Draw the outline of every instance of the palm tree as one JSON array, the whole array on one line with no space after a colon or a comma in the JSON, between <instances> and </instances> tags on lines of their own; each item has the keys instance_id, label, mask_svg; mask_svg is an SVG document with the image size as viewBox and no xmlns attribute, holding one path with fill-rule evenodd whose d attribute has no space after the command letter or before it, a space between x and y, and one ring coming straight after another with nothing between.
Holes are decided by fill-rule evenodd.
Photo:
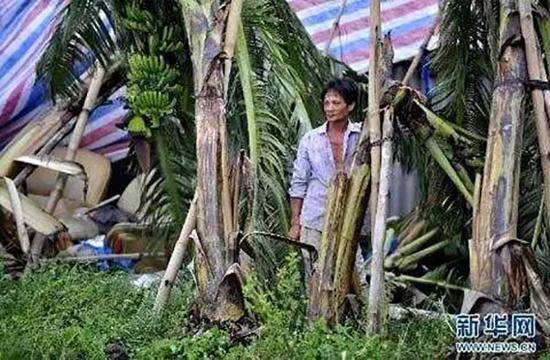
<instances>
[{"instance_id":1,"label":"palm tree","mask_svg":"<svg viewBox=\"0 0 550 360\"><path fill-rule=\"evenodd\" d=\"M287 165L292 156L288 150L295 146L298 135L321 119L318 97L326 75L331 73L329 61L320 55L304 33L297 19L284 1L247 2L239 15L233 8L234 4L221 4L215 1L200 5L194 1L139 2L129 5L116 1L75 0L69 5L52 43L42 61L41 70L50 81L53 95L69 96L80 86L77 78L65 66L76 60L89 60L93 54L104 67L120 59L127 65L129 85L126 96L130 111L127 127L135 139L135 150L144 164L149 163L145 143L153 144L150 155L153 172L149 177L146 204L149 221L162 225L162 231L171 234L182 224L197 183L197 225L198 241L194 244L197 281L204 316L219 320L242 317L242 309L232 314L225 312L226 306L219 306L218 288L228 269L238 270L237 231L267 230L273 232L286 232L288 225L286 197ZM259 236L249 236L247 241L257 264L267 264L257 268L268 276L282 259L281 249ZM242 167L249 171L239 176L249 185L249 201L245 201L237 181ZM236 59L234 72L228 71L233 51ZM239 148L246 151L240 163L247 166L237 166ZM238 288L238 281L232 276L230 290ZM209 24L206 28L194 28L198 23ZM249 215L243 218L239 216L244 209ZM230 37L223 39L230 26Z\"/></svg>"},{"instance_id":2,"label":"palm tree","mask_svg":"<svg viewBox=\"0 0 550 360\"><path fill-rule=\"evenodd\" d=\"M550 179L540 174L545 165L545 148L536 145L535 123L526 94L522 83L527 80L525 49L520 37L526 37L524 26L518 14L518 4L530 15L532 10L529 2L505 1L500 2L482 1L448 1L444 9L443 16L441 45L434 60L435 68L442 79L433 99L440 111L471 132L487 137L487 143L482 181L478 180L473 199L472 241L469 245L470 261L470 283L474 289L483 293L490 301L481 301L475 304L477 310L485 312L497 309L522 310L530 305L534 312L541 308L535 303L547 301L546 291L532 280L539 278L537 266L532 260L529 247L521 245L520 239L531 239L534 232L538 238L543 232L543 221L535 222L542 212L543 191L550 183ZM470 174L481 172L479 166L468 166ZM543 310L537 313L543 325L547 316ZM533 154L542 161L542 169L540 161L533 161ZM539 127L539 145L541 135Z\"/></svg>"},{"instance_id":3,"label":"palm tree","mask_svg":"<svg viewBox=\"0 0 550 360\"><path fill-rule=\"evenodd\" d=\"M240 243L239 232L255 234L258 229L285 234L288 224L285 188L287 182L289 153L300 133L322 119L318 96L327 75L336 73L328 60L319 55L286 3L281 0L245 1L238 17L231 3L192 0L147 2L139 1L130 6L116 0L72 0L41 67L52 85L52 94L71 95L78 89L78 80L65 69L76 59L90 61L91 55L105 67L118 58L128 65L129 88L127 97L131 113L128 128L136 137L136 153L152 144L148 197L149 219L162 219L164 231L173 235L184 221L189 204L197 187L197 208L196 275L205 315L217 320L242 316L238 276L238 245L247 245L258 269L268 277L280 259L280 247L261 235L248 236L245 244ZM426 292L428 284L456 292L469 276L475 289L492 292L477 282L476 253L472 257L473 270L468 275L468 239L474 238L473 246L486 248L488 235L480 236L478 223L488 223L489 209L512 209L508 221L520 239L533 239L538 263L549 280L547 223L541 212L543 176L535 127L529 111L521 137L521 118L514 123L516 152L497 155L491 150L498 139L490 135L489 124L498 124L497 110L498 98L491 90L499 77L497 58L511 50L522 52L516 42L499 41L500 9L496 1L448 0L443 8L440 45L431 61L439 82L427 101L407 88L398 87L394 112L396 121L395 156L410 168L417 167L421 180L421 204L411 215L389 225L389 239L398 243L385 264L386 271L403 274L393 278L391 286ZM475 175L506 157L517 171L509 174L506 202L491 206L489 199L490 176L474 183ZM228 285L234 297L225 302L219 298L219 284ZM228 303L237 304L233 313L225 311ZM523 265L527 276L535 267ZM472 233L472 204L476 214ZM507 297L497 290L489 296ZM537 23L544 31L544 16ZM448 303L457 306L454 294ZM503 259L494 255L494 265ZM227 61L233 53L236 62Z\"/></svg>"}]
</instances>

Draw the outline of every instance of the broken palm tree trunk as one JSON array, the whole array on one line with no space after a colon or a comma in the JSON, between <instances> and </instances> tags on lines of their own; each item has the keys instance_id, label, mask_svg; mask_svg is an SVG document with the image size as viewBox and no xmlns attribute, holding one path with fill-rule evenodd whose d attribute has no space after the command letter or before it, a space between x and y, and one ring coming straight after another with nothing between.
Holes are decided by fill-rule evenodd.
<instances>
[{"instance_id":1,"label":"broken palm tree trunk","mask_svg":"<svg viewBox=\"0 0 550 360\"><path fill-rule=\"evenodd\" d=\"M343 320L347 305L346 298L355 292L352 285L355 274L355 257L358 247L358 236L364 217L370 182L370 167L368 161L368 147L365 147L362 154L367 161L353 168L349 177L343 172L338 173L329 188L327 195L325 222L320 242L318 271L314 272L311 280L308 307L308 316L312 319L323 317L331 324L339 323Z\"/></svg>"},{"instance_id":2,"label":"broken palm tree trunk","mask_svg":"<svg viewBox=\"0 0 550 360\"><path fill-rule=\"evenodd\" d=\"M231 62L242 2L237 0L222 5L219 1L212 0L199 3L192 0L180 0L192 59L194 77L197 167L197 222L196 227L198 238L195 242L195 267L200 315L213 321L239 320L245 313L238 260L229 249L232 243L235 231L232 217L233 211L229 173L229 159L226 129L227 78L230 76Z\"/></svg>"},{"instance_id":3,"label":"broken palm tree trunk","mask_svg":"<svg viewBox=\"0 0 550 360\"><path fill-rule=\"evenodd\" d=\"M364 120L356 151L349 174L338 172L328 188L325 210L325 223L320 242L319 257L317 270L311 278L311 283L307 286L311 289L308 304L308 316L311 320L322 316L330 324L341 323L348 309L353 308L353 296L360 295L359 281L355 267L358 244L358 239L365 217L365 212L369 199L371 180L371 148L380 146L380 141L375 142L369 138L369 131L370 114ZM391 43L391 37L386 36L382 50L385 54L379 54L378 64L378 71L373 71L369 74L382 74L385 78L378 78L378 89L374 90L380 92L381 83L389 86L391 74L393 51ZM379 101L373 105L378 110L373 112L379 118ZM369 75L369 79L373 79L373 75ZM371 93L369 88L369 100Z\"/></svg>"},{"instance_id":4,"label":"broken palm tree trunk","mask_svg":"<svg viewBox=\"0 0 550 360\"><path fill-rule=\"evenodd\" d=\"M105 70L102 66L97 65L88 91L81 111L70 138L65 160L70 161L74 160L91 111L96 102L105 74ZM45 210L48 213L53 214L59 200L62 196L68 176L65 174L58 174L54 188L50 194ZM46 238L38 233L33 240L31 247L31 253L29 259L29 265L36 266L40 265L38 261Z\"/></svg>"},{"instance_id":5,"label":"broken palm tree trunk","mask_svg":"<svg viewBox=\"0 0 550 360\"><path fill-rule=\"evenodd\" d=\"M545 103L544 94L541 89L533 88L531 92L539 149L541 156L540 158L543 171L544 193L544 204L547 219L550 219L550 124L548 115L545 110ZM524 41L528 75L530 80L539 82L543 80L541 72L545 69L541 68L539 59L540 55L536 34L534 27L533 17L531 5L531 1L518 1L521 29Z\"/></svg>"},{"instance_id":6,"label":"broken palm tree trunk","mask_svg":"<svg viewBox=\"0 0 550 360\"><path fill-rule=\"evenodd\" d=\"M158 313L162 312L168 302L172 288L175 282L177 274L183 262L187 248L189 244L190 235L196 226L196 194L192 201L178 239L175 244L168 264L158 290L154 306L154 310Z\"/></svg>"},{"instance_id":7,"label":"broken palm tree trunk","mask_svg":"<svg viewBox=\"0 0 550 360\"><path fill-rule=\"evenodd\" d=\"M374 225L372 243L371 278L369 289L368 314L367 323L367 331L372 334L379 334L383 333L385 320L387 317L387 308L385 308L384 300L386 296L384 289L384 242L386 230L387 215L389 203L389 191L391 180L393 156L392 145L391 139L393 135L393 116L391 108L384 111L383 135L383 140L381 156L380 183L376 214Z\"/></svg>"},{"instance_id":8,"label":"broken palm tree trunk","mask_svg":"<svg viewBox=\"0 0 550 360\"><path fill-rule=\"evenodd\" d=\"M470 253L470 281L472 288L501 303L509 309L516 309L524 307L523 299L526 292L526 275L520 263L521 246L517 239L517 226L520 168L520 157L524 122L523 115L524 110L526 70L525 55L521 41L520 23L515 0L503 0L501 4L500 56L498 62L492 101L485 163L479 205L475 215ZM478 313L498 312L494 302L481 303Z\"/></svg>"},{"instance_id":9,"label":"broken palm tree trunk","mask_svg":"<svg viewBox=\"0 0 550 360\"><path fill-rule=\"evenodd\" d=\"M398 85L395 96L392 100L392 105L395 112L399 117L427 149L433 158L461 193L471 206L473 206L472 189L472 182L466 171L458 172L456 168L465 170L459 163L452 164L438 143L438 141L446 142L451 139L457 144L471 145L474 140L479 141L484 140L477 137L458 127L454 127L442 119L425 106L423 105L415 91L408 87ZM435 140L437 135L440 140Z\"/></svg>"}]
</instances>

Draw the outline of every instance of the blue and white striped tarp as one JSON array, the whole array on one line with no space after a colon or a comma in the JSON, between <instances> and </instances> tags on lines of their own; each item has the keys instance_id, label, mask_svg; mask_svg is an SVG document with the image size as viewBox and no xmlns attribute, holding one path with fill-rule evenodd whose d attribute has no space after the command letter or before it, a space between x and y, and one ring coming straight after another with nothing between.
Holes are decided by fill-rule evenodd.
<instances>
[{"instance_id":1,"label":"blue and white striped tarp","mask_svg":"<svg viewBox=\"0 0 550 360\"><path fill-rule=\"evenodd\" d=\"M44 82L36 79L35 69L53 33L62 13L69 1L65 0L0 0L0 146L4 145L22 128L30 121L42 118L52 109L52 103L47 97L47 90ZM91 114L80 146L105 155L114 161L126 156L128 151L129 137L125 132L115 126L124 120L125 112L122 101L115 96L105 104L97 107Z\"/></svg>"},{"instance_id":2,"label":"blue and white striped tarp","mask_svg":"<svg viewBox=\"0 0 550 360\"><path fill-rule=\"evenodd\" d=\"M52 102L47 98L45 83L36 80L35 68L53 33L63 11L70 0L0 0L0 148L30 121L43 117L51 110ZM288 0L318 48L324 51L333 31L334 35L330 43L329 54L359 71L365 71L368 65L370 16L369 12L370 0ZM381 2L382 31L392 31L396 62L413 56L428 33L438 14L438 0L386 0ZM129 144L129 135L116 127L123 120L126 113L120 96L115 95L109 102L96 108L92 113L82 141L81 146L106 155L113 161L126 156ZM335 26L335 20L342 15Z\"/></svg>"},{"instance_id":3,"label":"blue and white striped tarp","mask_svg":"<svg viewBox=\"0 0 550 360\"><path fill-rule=\"evenodd\" d=\"M370 0L287 0L305 27L311 38L318 48L324 52L330 42L329 55L347 64L357 71L362 72L367 70L369 56L370 20ZM439 0L381 0L381 20L383 33L391 32L395 55L393 60L397 62L414 56L435 22L439 9Z\"/></svg>"}]
</instances>

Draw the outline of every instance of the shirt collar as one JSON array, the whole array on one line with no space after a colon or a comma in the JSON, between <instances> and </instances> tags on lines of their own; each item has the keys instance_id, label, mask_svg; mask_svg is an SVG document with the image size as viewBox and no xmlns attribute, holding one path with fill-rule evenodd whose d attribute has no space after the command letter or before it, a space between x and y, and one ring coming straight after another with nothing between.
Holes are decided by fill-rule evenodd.
<instances>
[{"instance_id":1,"label":"shirt collar","mask_svg":"<svg viewBox=\"0 0 550 360\"><path fill-rule=\"evenodd\" d=\"M362 124L359 122L352 122L348 120L348 125L346 131L347 132L361 132L361 128ZM327 121L325 121L322 125L317 128L317 132L321 134L326 134L327 132Z\"/></svg>"}]
</instances>

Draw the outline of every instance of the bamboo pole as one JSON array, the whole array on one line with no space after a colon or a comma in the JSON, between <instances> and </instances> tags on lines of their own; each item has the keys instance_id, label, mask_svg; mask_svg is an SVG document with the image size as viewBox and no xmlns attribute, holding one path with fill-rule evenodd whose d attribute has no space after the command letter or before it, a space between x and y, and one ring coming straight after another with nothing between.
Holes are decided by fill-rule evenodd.
<instances>
[{"instance_id":1,"label":"bamboo pole","mask_svg":"<svg viewBox=\"0 0 550 360\"><path fill-rule=\"evenodd\" d=\"M435 30L439 24L440 19L439 15L434 22L419 49L419 50L413 59L402 81L402 85L408 85L414 74L422 58L422 57L426 50L430 40L434 34Z\"/></svg>"},{"instance_id":2,"label":"bamboo pole","mask_svg":"<svg viewBox=\"0 0 550 360\"><path fill-rule=\"evenodd\" d=\"M380 106L381 94L380 71L381 49L380 45L381 35L380 0L372 0L370 6L371 29L370 30L370 46L369 67L368 71L369 75L368 90L368 108L369 130L370 143L376 144L381 138ZM374 222L376 217L377 203L379 191L381 152L380 146L375 145L371 147L371 190L369 204L371 214L372 224L371 230L374 230Z\"/></svg>"},{"instance_id":3,"label":"bamboo pole","mask_svg":"<svg viewBox=\"0 0 550 360\"><path fill-rule=\"evenodd\" d=\"M98 65L94 72L83 106L70 138L65 160L72 161L75 159L77 151L89 117L90 112L96 102L105 74L105 69ZM54 189L50 194L45 210L48 213L53 214L58 202L62 195L68 176L64 174L58 174ZM38 265L38 258L40 257L45 240L44 236L37 234L34 239L31 245L31 253L29 259L30 265Z\"/></svg>"},{"instance_id":4,"label":"bamboo pole","mask_svg":"<svg viewBox=\"0 0 550 360\"><path fill-rule=\"evenodd\" d=\"M329 56L329 52L333 40L340 22L342 16L343 16L345 9L347 1L348 0L342 0L339 12L334 22L330 33L329 38L325 46L325 53L328 57Z\"/></svg>"},{"instance_id":5,"label":"bamboo pole","mask_svg":"<svg viewBox=\"0 0 550 360\"><path fill-rule=\"evenodd\" d=\"M87 214L91 213L101 208L113 203L118 200L120 199L120 195L118 194L104 200L90 208L85 210L82 214L84 215Z\"/></svg>"},{"instance_id":6,"label":"bamboo pole","mask_svg":"<svg viewBox=\"0 0 550 360\"><path fill-rule=\"evenodd\" d=\"M378 197L372 244L371 279L369 290L368 325L367 331L372 334L378 334L382 333L387 316L385 312L384 299L384 236L386 232L387 213L389 204L389 191L391 179L393 155L391 138L393 135L393 117L392 110L388 109L384 113L383 136L385 140L382 146L379 195Z\"/></svg>"},{"instance_id":7,"label":"bamboo pole","mask_svg":"<svg viewBox=\"0 0 550 360\"><path fill-rule=\"evenodd\" d=\"M98 255L82 256L60 257L51 258L46 260L46 262L57 262L55 261L64 262L89 262L93 261L114 260L128 259L131 260L140 260L144 258L159 257L157 258L164 257L164 253L130 253L126 254L108 254Z\"/></svg>"},{"instance_id":8,"label":"bamboo pole","mask_svg":"<svg viewBox=\"0 0 550 360\"><path fill-rule=\"evenodd\" d=\"M169 300L171 290L179 270L182 264L189 241L191 233L195 228L197 216L196 209L197 195L195 194L188 211L187 216L183 225L178 239L175 245L161 283L160 283L154 305L154 311L161 314Z\"/></svg>"},{"instance_id":9,"label":"bamboo pole","mask_svg":"<svg viewBox=\"0 0 550 360\"><path fill-rule=\"evenodd\" d=\"M545 109L545 101L543 91L539 89L531 89L531 95L535 117L540 155L543 172L546 216L550 224L550 126ZM518 6L520 17L521 32L523 36L525 47L525 53L527 65L527 69L530 80L542 81L539 59L539 52L532 14L531 1L518 1Z\"/></svg>"},{"instance_id":10,"label":"bamboo pole","mask_svg":"<svg viewBox=\"0 0 550 360\"><path fill-rule=\"evenodd\" d=\"M30 243L27 231L25 225L23 216L23 212L21 203L17 189L13 181L6 177L5 180L10 199L12 209L12 213L15 220L19 242L22 250L24 254L28 254L30 246Z\"/></svg>"}]
</instances>

